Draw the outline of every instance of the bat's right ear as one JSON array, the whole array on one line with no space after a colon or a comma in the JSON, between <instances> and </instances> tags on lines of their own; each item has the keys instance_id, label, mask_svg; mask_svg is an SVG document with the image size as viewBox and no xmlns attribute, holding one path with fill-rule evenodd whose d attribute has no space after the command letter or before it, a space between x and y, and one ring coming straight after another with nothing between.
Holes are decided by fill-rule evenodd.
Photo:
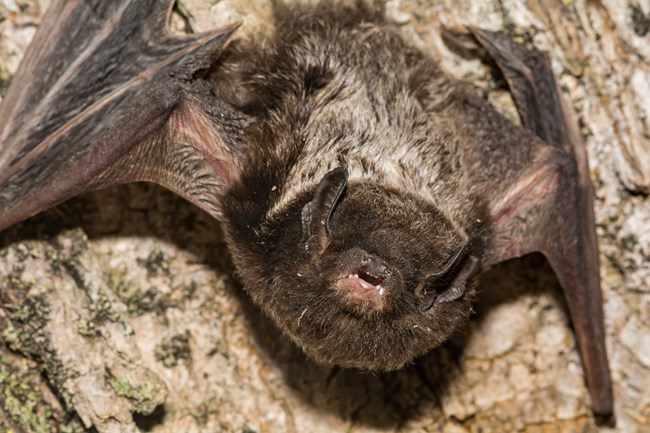
<instances>
[{"instance_id":1,"label":"bat's right ear","mask_svg":"<svg viewBox=\"0 0 650 433\"><path fill-rule=\"evenodd\" d=\"M479 236L475 236L468 240L464 247L447 263L443 269L434 273L430 274L420 283L416 289L416 295L422 299L421 309L425 311L440 303L453 301L458 299L463 296L466 290L468 281L479 272L485 248L485 242L483 238Z\"/></svg>"},{"instance_id":2,"label":"bat's right ear","mask_svg":"<svg viewBox=\"0 0 650 433\"><path fill-rule=\"evenodd\" d=\"M51 5L0 107L0 230L80 193L116 183L144 180L158 183L177 192L215 216L219 215L219 199L222 189L236 179L244 149L239 136L244 119L217 98L209 83L200 78L218 56L237 25L203 34L181 37L170 35L166 28L173 2L161 0L55 1Z\"/></svg>"}]
</instances>

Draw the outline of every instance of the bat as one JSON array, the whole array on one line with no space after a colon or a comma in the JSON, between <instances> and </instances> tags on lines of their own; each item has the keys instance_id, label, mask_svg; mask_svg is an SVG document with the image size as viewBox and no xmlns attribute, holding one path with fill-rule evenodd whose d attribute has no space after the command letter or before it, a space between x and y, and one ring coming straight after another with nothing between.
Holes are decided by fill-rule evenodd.
<instances>
[{"instance_id":1,"label":"bat","mask_svg":"<svg viewBox=\"0 0 650 433\"><path fill-rule=\"evenodd\" d=\"M584 147L569 109L560 97L546 55L513 42L501 34L470 28L442 33L450 45L474 52L482 51L498 65L511 90L524 126L514 125L483 99L448 78L431 56L405 43L376 6L359 3L353 7L322 2L311 6L275 6L275 32L263 41L236 38L237 24L198 35L172 36L165 30L173 2L166 0L53 1L0 107L0 231L78 194L120 183L148 180L174 191L221 222L237 271L249 295L308 356L321 363L368 370L395 370L439 346L468 320L478 284L475 276L493 264L533 252L543 252L556 273L567 299L595 415L609 418L613 412L613 396L605 343L592 189Z\"/></svg>"}]
</instances>

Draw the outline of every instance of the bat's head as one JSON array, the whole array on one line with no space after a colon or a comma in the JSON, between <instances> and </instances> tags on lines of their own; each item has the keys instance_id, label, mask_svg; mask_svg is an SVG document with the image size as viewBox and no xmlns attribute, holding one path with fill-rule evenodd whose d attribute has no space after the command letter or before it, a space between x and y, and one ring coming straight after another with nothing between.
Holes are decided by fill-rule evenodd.
<instances>
[{"instance_id":1,"label":"bat's head","mask_svg":"<svg viewBox=\"0 0 650 433\"><path fill-rule=\"evenodd\" d=\"M442 343L466 320L470 313L475 284L471 279L478 271L483 250L483 239L462 234L436 207L415 196L363 182L348 182L346 169L338 168L325 175L316 188L280 216L268 221L257 231L258 243L267 246L263 258L235 247L235 258L248 290L256 302L315 360L329 364L373 370L390 370L398 368Z\"/></svg>"}]
</instances>

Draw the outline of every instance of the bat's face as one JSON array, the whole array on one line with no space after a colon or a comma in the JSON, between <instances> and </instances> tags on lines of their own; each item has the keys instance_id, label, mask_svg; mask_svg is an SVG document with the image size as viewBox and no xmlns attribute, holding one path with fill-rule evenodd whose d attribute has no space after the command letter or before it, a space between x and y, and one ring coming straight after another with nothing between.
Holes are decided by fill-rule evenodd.
<instances>
[{"instance_id":1,"label":"bat's face","mask_svg":"<svg viewBox=\"0 0 650 433\"><path fill-rule=\"evenodd\" d=\"M389 370L398 368L442 343L466 320L470 312L474 285L470 279L478 270L483 245L480 238L466 239L434 206L408 194L367 183L346 182L344 171L329 173L306 199L267 223L258 231L259 244L272 245L263 257L256 257L246 252L234 253L249 293L291 337L314 359L330 364L374 370Z\"/></svg>"}]
</instances>

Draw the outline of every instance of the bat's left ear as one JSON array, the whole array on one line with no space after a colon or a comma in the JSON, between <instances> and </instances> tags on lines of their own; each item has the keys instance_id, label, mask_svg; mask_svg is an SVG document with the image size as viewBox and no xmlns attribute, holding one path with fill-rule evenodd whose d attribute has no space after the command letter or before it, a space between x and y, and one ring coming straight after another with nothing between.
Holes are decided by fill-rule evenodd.
<instances>
[{"instance_id":1,"label":"bat's left ear","mask_svg":"<svg viewBox=\"0 0 650 433\"><path fill-rule=\"evenodd\" d=\"M330 229L329 225L331 217L338 202L347 184L348 172L346 167L342 166L330 171L323 177L316 189L314 194L314 198L303 207L302 214L303 240L305 247L308 252L316 252L321 255L328 247L330 240Z\"/></svg>"},{"instance_id":2,"label":"bat's left ear","mask_svg":"<svg viewBox=\"0 0 650 433\"><path fill-rule=\"evenodd\" d=\"M468 281L478 273L485 248L483 237L475 236L469 240L466 244L448 263L443 270L430 274L420 283L416 289L416 295L422 299L422 310L427 310L436 305L446 302L454 301L462 297L466 290Z\"/></svg>"}]
</instances>

